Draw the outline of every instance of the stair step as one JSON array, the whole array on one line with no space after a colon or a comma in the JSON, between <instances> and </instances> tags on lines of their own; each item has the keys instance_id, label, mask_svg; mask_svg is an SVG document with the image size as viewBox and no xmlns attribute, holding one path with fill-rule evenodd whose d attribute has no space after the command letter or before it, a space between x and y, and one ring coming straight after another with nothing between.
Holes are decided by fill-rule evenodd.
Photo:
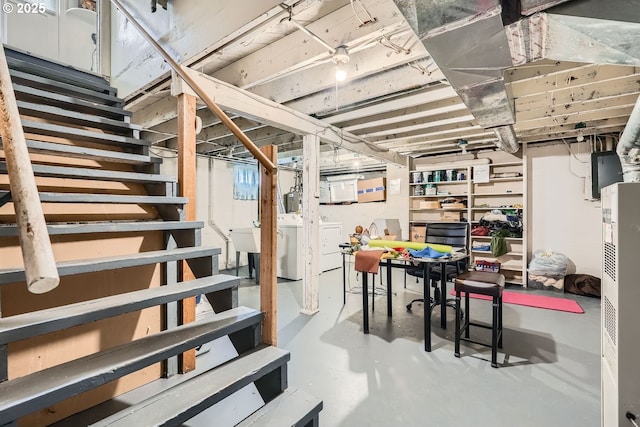
<instances>
[{"instance_id":1,"label":"stair step","mask_svg":"<svg viewBox=\"0 0 640 427\"><path fill-rule=\"evenodd\" d=\"M319 412L323 409L323 402L301 390L289 388L284 392L241 422L235 427L261 427L280 426L303 427L309 425L317 426L319 424L312 424L311 422L318 417Z\"/></svg>"},{"instance_id":2,"label":"stair step","mask_svg":"<svg viewBox=\"0 0 640 427\"><path fill-rule=\"evenodd\" d=\"M41 202L61 203L97 203L120 204L166 204L181 205L188 203L188 198L184 197L149 196L127 195L94 194L88 193L62 193L40 192L40 198Z\"/></svg>"},{"instance_id":3,"label":"stair step","mask_svg":"<svg viewBox=\"0 0 640 427\"><path fill-rule=\"evenodd\" d=\"M190 323L87 356L21 377L0 383L0 420L9 423L21 417L78 394L94 388L218 338L259 324L264 316L261 312L244 307L239 307L214 315L213 319L201 322Z\"/></svg>"},{"instance_id":4,"label":"stair step","mask_svg":"<svg viewBox=\"0 0 640 427\"><path fill-rule=\"evenodd\" d=\"M32 140L25 140L30 152L37 153L60 155L67 157L79 158L111 162L131 164L138 164L161 163L162 159L145 155L114 151L91 148L79 146L40 141ZM2 147L2 142L0 138L0 147Z\"/></svg>"},{"instance_id":5,"label":"stair step","mask_svg":"<svg viewBox=\"0 0 640 427\"><path fill-rule=\"evenodd\" d=\"M180 260L210 257L221 254L220 248L206 247L189 247L167 250L150 251L140 253L98 258L83 259L70 261L66 261L57 263L58 274L62 277L72 275L147 265ZM24 267L0 268L0 285L25 281Z\"/></svg>"},{"instance_id":6,"label":"stair step","mask_svg":"<svg viewBox=\"0 0 640 427\"><path fill-rule=\"evenodd\" d=\"M4 318L0 318L0 344L13 342L99 320L199 295L236 287L239 283L239 277L219 274L218 275L202 278L186 282L146 289L58 307L42 310Z\"/></svg>"},{"instance_id":7,"label":"stair step","mask_svg":"<svg viewBox=\"0 0 640 427\"><path fill-rule=\"evenodd\" d=\"M83 100L70 96L29 87L17 84L13 84L13 88L17 99L33 102L31 98L34 98L48 105L53 105L73 111L86 112L90 112L94 114L117 119L121 119L126 116L131 116L131 112L124 110L120 107L109 106L102 104L98 104Z\"/></svg>"},{"instance_id":8,"label":"stair step","mask_svg":"<svg viewBox=\"0 0 640 427\"><path fill-rule=\"evenodd\" d=\"M38 164L32 164L32 168L35 176L61 178L107 181L126 182L149 183L158 183L177 182L174 177L163 175L109 170L46 165ZM7 165L5 161L0 161L0 173L7 173Z\"/></svg>"},{"instance_id":9,"label":"stair step","mask_svg":"<svg viewBox=\"0 0 640 427\"><path fill-rule=\"evenodd\" d=\"M5 47L5 52L9 68L12 69L70 84L88 89L113 95L115 91L103 77L83 71L78 70L72 67L36 57L12 48Z\"/></svg>"},{"instance_id":10,"label":"stair step","mask_svg":"<svg viewBox=\"0 0 640 427\"><path fill-rule=\"evenodd\" d=\"M134 204L167 205L183 205L188 202L188 198L182 197L155 196L121 195L82 193L64 193L40 192L39 195L41 203L93 203L116 204ZM0 191L0 198L5 203L11 201L10 193L5 191ZM4 204L0 202L0 207Z\"/></svg>"},{"instance_id":11,"label":"stair step","mask_svg":"<svg viewBox=\"0 0 640 427\"><path fill-rule=\"evenodd\" d=\"M44 119L103 129L110 131L130 134L134 130L141 130L140 126L135 125L122 121L84 113L71 111L61 108L53 106L22 101L17 101L19 112L24 115L39 117Z\"/></svg>"},{"instance_id":12,"label":"stair step","mask_svg":"<svg viewBox=\"0 0 640 427\"><path fill-rule=\"evenodd\" d=\"M116 233L177 230L200 229L204 227L203 221L123 221L119 222L70 223L56 224L51 223L47 224L48 235L92 234L107 233L113 232ZM15 224L0 224L0 237L12 237L17 236L17 228Z\"/></svg>"},{"instance_id":13,"label":"stair step","mask_svg":"<svg viewBox=\"0 0 640 427\"><path fill-rule=\"evenodd\" d=\"M233 360L225 364L168 389L154 396L91 425L95 427L178 425L186 421L247 385L261 378L266 374L286 365L290 358L290 354L284 350L269 346Z\"/></svg>"},{"instance_id":14,"label":"stair step","mask_svg":"<svg viewBox=\"0 0 640 427\"><path fill-rule=\"evenodd\" d=\"M40 122L34 122L27 120L22 120L22 125L25 133L33 133L39 135L43 135L97 143L118 146L129 146L138 147L151 145L148 141L126 136L102 133L72 127Z\"/></svg>"},{"instance_id":15,"label":"stair step","mask_svg":"<svg viewBox=\"0 0 640 427\"><path fill-rule=\"evenodd\" d=\"M188 198L182 197L157 196L135 195L118 195L104 194L82 193L64 193L40 192L39 195L41 203L88 203L121 204L178 205L183 205L188 202ZM0 206L11 201L11 194L7 191L0 191Z\"/></svg>"},{"instance_id":16,"label":"stair step","mask_svg":"<svg viewBox=\"0 0 640 427\"><path fill-rule=\"evenodd\" d=\"M72 84L61 82L57 80L32 74L16 70L11 68L10 73L13 82L35 88L81 98L88 101L102 103L108 105L120 107L125 104L121 98L105 93L83 88Z\"/></svg>"}]
</instances>

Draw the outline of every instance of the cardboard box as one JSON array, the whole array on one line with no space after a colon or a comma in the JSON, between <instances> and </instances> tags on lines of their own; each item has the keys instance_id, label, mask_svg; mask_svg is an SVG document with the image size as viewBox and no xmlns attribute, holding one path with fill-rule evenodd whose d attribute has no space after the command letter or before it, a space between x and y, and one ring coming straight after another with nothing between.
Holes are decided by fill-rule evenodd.
<instances>
[{"instance_id":1,"label":"cardboard box","mask_svg":"<svg viewBox=\"0 0 640 427\"><path fill-rule=\"evenodd\" d=\"M419 205L420 210L421 209L437 209L441 208L441 205L439 201L421 201Z\"/></svg>"},{"instance_id":2,"label":"cardboard box","mask_svg":"<svg viewBox=\"0 0 640 427\"><path fill-rule=\"evenodd\" d=\"M411 226L410 229L410 241L413 242L417 242L424 243L426 238L426 226Z\"/></svg>"},{"instance_id":3,"label":"cardboard box","mask_svg":"<svg viewBox=\"0 0 640 427\"><path fill-rule=\"evenodd\" d=\"M358 180L358 202L361 203L379 201L386 201L386 178L382 177L364 180Z\"/></svg>"},{"instance_id":4,"label":"cardboard box","mask_svg":"<svg viewBox=\"0 0 640 427\"><path fill-rule=\"evenodd\" d=\"M460 211L442 211L440 215L440 221L456 222L460 222L462 219L463 213Z\"/></svg>"}]
</instances>

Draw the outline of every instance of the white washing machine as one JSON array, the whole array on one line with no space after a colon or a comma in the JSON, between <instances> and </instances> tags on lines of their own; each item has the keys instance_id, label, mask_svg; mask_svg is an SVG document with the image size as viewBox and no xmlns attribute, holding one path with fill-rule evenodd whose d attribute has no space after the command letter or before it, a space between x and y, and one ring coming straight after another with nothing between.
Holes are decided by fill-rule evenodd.
<instances>
[{"instance_id":1,"label":"white washing machine","mask_svg":"<svg viewBox=\"0 0 640 427\"><path fill-rule=\"evenodd\" d=\"M301 280L304 274L304 270L303 235L303 225L302 218L296 214L284 214L278 216L277 267L277 277L293 280Z\"/></svg>"}]
</instances>

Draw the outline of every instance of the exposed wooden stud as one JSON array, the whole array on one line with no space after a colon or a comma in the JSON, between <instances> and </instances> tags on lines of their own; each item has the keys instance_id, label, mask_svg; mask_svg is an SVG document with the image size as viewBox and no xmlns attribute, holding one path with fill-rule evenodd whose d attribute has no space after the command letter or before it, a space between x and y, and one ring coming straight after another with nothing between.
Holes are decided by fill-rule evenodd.
<instances>
[{"instance_id":1,"label":"exposed wooden stud","mask_svg":"<svg viewBox=\"0 0 640 427\"><path fill-rule=\"evenodd\" d=\"M303 314L314 314L319 311L319 280L320 268L319 261L320 257L319 216L319 168L320 140L317 135L304 135L303 140L303 199L304 237L303 241L304 255L303 306L301 310Z\"/></svg>"},{"instance_id":2,"label":"exposed wooden stud","mask_svg":"<svg viewBox=\"0 0 640 427\"><path fill-rule=\"evenodd\" d=\"M196 96L183 93L177 96L178 102L178 183L180 195L189 199L185 207L185 220L193 222L196 218L196 189L195 122ZM180 305L181 319L181 324L187 324L195 321L195 309L196 303L195 298L188 298L181 301ZM181 374L195 369L195 348L182 354L179 364ZM181 263L182 281L189 281L196 278L186 262Z\"/></svg>"},{"instance_id":3,"label":"exposed wooden stud","mask_svg":"<svg viewBox=\"0 0 640 427\"><path fill-rule=\"evenodd\" d=\"M260 297L261 310L265 315L262 331L262 342L271 345L277 345L277 280L276 276L277 232L277 169L271 171L261 165L261 198L260 203L261 215L260 219L261 223ZM277 163L277 146L270 145L261 148L262 153L275 164Z\"/></svg>"},{"instance_id":4,"label":"exposed wooden stud","mask_svg":"<svg viewBox=\"0 0 640 427\"><path fill-rule=\"evenodd\" d=\"M0 133L2 137L18 231L18 236L24 261L27 286L30 292L37 293L46 293L59 285L59 278L42 208L40 202L37 188L14 94L4 49L3 47L0 51Z\"/></svg>"}]
</instances>

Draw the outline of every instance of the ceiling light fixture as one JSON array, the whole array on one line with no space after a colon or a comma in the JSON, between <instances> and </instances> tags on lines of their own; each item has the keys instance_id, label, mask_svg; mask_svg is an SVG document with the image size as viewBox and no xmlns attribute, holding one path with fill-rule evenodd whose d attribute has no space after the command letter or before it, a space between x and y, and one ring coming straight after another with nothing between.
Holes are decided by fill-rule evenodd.
<instances>
[{"instance_id":1,"label":"ceiling light fixture","mask_svg":"<svg viewBox=\"0 0 640 427\"><path fill-rule=\"evenodd\" d=\"M462 154L467 154L467 151L468 141L463 139L460 139L457 144L461 149L462 150Z\"/></svg>"},{"instance_id":2,"label":"ceiling light fixture","mask_svg":"<svg viewBox=\"0 0 640 427\"><path fill-rule=\"evenodd\" d=\"M336 48L336 49L331 59L334 64L336 65L335 74L336 81L342 82L346 79L347 75L344 65L348 63L350 59L349 55L345 46L340 46Z\"/></svg>"}]
</instances>

